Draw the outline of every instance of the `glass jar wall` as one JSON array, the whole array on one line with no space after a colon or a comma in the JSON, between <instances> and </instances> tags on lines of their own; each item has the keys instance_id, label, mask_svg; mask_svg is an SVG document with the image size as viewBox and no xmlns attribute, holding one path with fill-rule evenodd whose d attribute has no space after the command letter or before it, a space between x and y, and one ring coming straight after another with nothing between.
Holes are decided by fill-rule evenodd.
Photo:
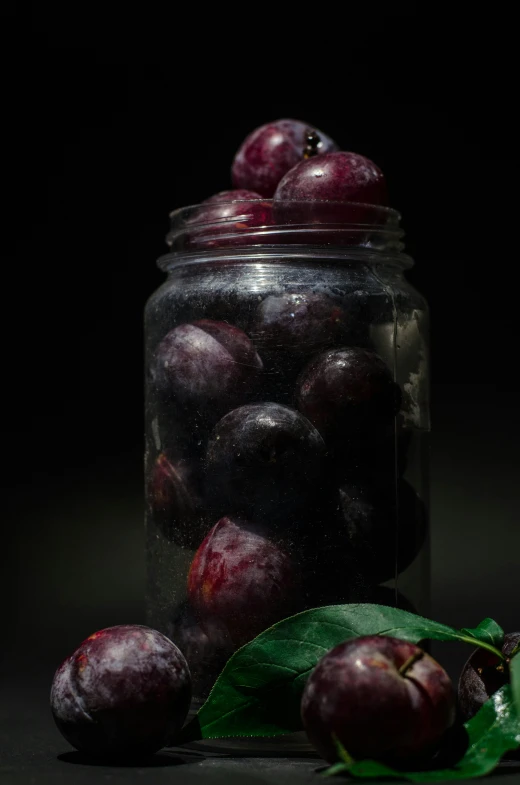
<instances>
[{"instance_id":1,"label":"glass jar wall","mask_svg":"<svg viewBox=\"0 0 520 785\"><path fill-rule=\"evenodd\" d=\"M194 682L195 707L203 701L227 659L236 649L282 618L309 608L344 602L375 602L428 613L429 584L427 442L429 427L428 396L427 304L403 273L413 263L402 251L398 213L385 208L356 207L349 222L289 221L273 228L248 230L246 224L196 223L197 207L172 213L171 252L158 261L168 278L150 298L146 308L146 466L148 579L147 622L174 640L188 658ZM254 204L244 203L245 217Z\"/></svg>"}]
</instances>

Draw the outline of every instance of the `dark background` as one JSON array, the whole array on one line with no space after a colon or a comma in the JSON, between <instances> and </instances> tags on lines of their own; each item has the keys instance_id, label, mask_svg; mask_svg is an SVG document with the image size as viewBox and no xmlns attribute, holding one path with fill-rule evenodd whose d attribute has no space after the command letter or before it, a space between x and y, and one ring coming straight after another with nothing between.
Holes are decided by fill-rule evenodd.
<instances>
[{"instance_id":1,"label":"dark background","mask_svg":"<svg viewBox=\"0 0 520 785\"><path fill-rule=\"evenodd\" d=\"M57 662L89 633L105 625L143 620L144 560L142 526L142 310L146 299L162 279L154 260L164 251L168 211L229 187L229 164L242 138L257 125L282 116L299 117L322 128L346 147L372 157L386 173L393 205L402 212L408 248L417 261L408 277L431 304L433 377L432 516L434 615L447 623L470 626L489 614L509 629L518 628L519 481L518 334L517 262L520 162L517 114L519 78L516 33L505 3L496 2L481 12L429 3L342 4L341 16L335 7L304 5L273 8L262 4L184 8L146 3L137 8L94 3L41 3L22 14L16 6L3 5L1 23L4 226L2 237L3 387L7 397L2 419L3 489L1 658L20 675L41 668L49 681Z\"/></svg>"}]
</instances>

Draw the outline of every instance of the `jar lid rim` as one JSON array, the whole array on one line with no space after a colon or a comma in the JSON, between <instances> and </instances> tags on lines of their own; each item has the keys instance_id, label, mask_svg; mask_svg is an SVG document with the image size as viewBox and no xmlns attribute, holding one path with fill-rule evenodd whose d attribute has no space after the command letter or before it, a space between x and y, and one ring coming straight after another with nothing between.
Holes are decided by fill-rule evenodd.
<instances>
[{"instance_id":1,"label":"jar lid rim","mask_svg":"<svg viewBox=\"0 0 520 785\"><path fill-rule=\"evenodd\" d=\"M242 199L223 201L210 199L198 205L180 208L170 213L170 229L166 237L166 243L173 250L183 251L216 247L256 246L273 244L281 246L324 245L343 247L367 246L387 250L402 250L404 233L400 225L400 213L390 207L338 200L306 200Z\"/></svg>"},{"instance_id":2,"label":"jar lid rim","mask_svg":"<svg viewBox=\"0 0 520 785\"><path fill-rule=\"evenodd\" d=\"M169 212L170 221L188 215L197 209L236 204L252 205L259 204L264 204L272 207L275 204L281 204L285 206L303 206L310 207L313 205L321 205L349 207L364 208L393 218L398 221L403 217L400 212L394 208L385 205L381 205L365 202L360 202L348 200L322 199L315 199L311 200L297 199L285 200L278 202L272 198L266 198L260 197L257 199L230 199L215 201L213 202L208 200L179 207Z\"/></svg>"}]
</instances>

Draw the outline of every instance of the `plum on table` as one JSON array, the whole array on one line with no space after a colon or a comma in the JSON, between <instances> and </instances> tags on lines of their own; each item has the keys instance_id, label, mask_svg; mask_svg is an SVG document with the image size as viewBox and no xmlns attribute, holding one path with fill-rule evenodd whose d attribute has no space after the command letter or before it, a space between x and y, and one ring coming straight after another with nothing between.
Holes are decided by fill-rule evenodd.
<instances>
[{"instance_id":1,"label":"plum on table","mask_svg":"<svg viewBox=\"0 0 520 785\"><path fill-rule=\"evenodd\" d=\"M302 721L310 741L322 757L332 763L339 759L333 739L333 734L354 759L375 759L393 765L405 764L432 755L456 720L455 692L447 674L437 662L416 645L395 638L382 636L368 636L350 640L335 647L320 660L308 680L302 697L301 710Z\"/></svg>"},{"instance_id":2,"label":"plum on table","mask_svg":"<svg viewBox=\"0 0 520 785\"><path fill-rule=\"evenodd\" d=\"M186 660L176 645L158 631L139 625L122 625L103 629L88 637L59 667L53 679L50 699L53 716L62 735L78 750L96 757L121 760L145 757L163 747L182 726L186 718L191 700L191 677Z\"/></svg>"},{"instance_id":3,"label":"plum on table","mask_svg":"<svg viewBox=\"0 0 520 785\"><path fill-rule=\"evenodd\" d=\"M468 720L475 715L484 703L499 689L509 681L508 663L501 660L494 654L482 648L478 648L471 655L465 664L460 676L458 687L459 706L464 719ZM501 650L506 659L510 657L515 649L520 646L520 632L514 632L505 634Z\"/></svg>"}]
</instances>

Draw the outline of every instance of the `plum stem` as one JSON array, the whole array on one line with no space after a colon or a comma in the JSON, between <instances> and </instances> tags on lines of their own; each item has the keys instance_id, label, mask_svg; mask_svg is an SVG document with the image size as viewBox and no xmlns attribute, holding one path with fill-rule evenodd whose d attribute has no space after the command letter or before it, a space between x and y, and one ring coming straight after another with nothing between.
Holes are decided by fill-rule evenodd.
<instances>
[{"instance_id":1,"label":"plum stem","mask_svg":"<svg viewBox=\"0 0 520 785\"><path fill-rule=\"evenodd\" d=\"M305 135L306 145L303 154L304 160L314 156L318 155L318 149L321 139L318 133L313 129L309 129Z\"/></svg>"},{"instance_id":2,"label":"plum stem","mask_svg":"<svg viewBox=\"0 0 520 785\"><path fill-rule=\"evenodd\" d=\"M350 769L355 763L355 761L342 744L335 733L331 734L339 759Z\"/></svg>"},{"instance_id":3,"label":"plum stem","mask_svg":"<svg viewBox=\"0 0 520 785\"><path fill-rule=\"evenodd\" d=\"M410 656L403 664L399 669L400 675L405 676L408 671L413 665L413 664L424 657L424 653L421 649Z\"/></svg>"}]
</instances>

